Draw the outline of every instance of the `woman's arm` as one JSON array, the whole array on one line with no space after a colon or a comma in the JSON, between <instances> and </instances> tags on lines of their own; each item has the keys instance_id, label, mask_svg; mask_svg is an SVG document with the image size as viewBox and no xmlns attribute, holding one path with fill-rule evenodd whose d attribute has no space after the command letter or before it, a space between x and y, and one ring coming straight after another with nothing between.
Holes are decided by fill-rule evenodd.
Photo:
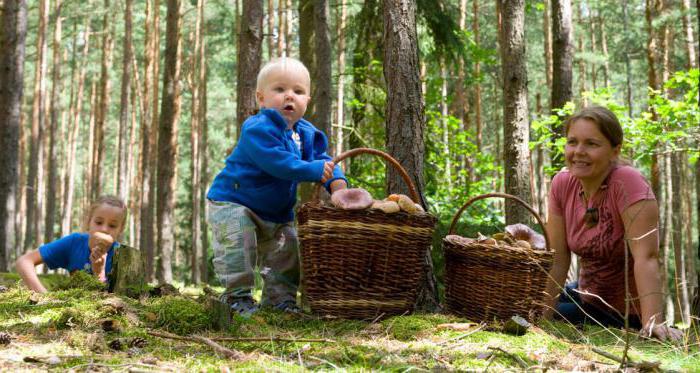
<instances>
[{"instance_id":1,"label":"woman's arm","mask_svg":"<svg viewBox=\"0 0 700 373\"><path fill-rule=\"evenodd\" d=\"M554 213L549 209L549 219L546 226L546 230L551 244L554 251L554 261L547 284L548 306L545 310L544 315L547 319L552 316L560 293L564 287L568 270L570 265L571 255L566 242L566 235L564 218Z\"/></svg>"},{"instance_id":2,"label":"woman's arm","mask_svg":"<svg viewBox=\"0 0 700 373\"><path fill-rule=\"evenodd\" d=\"M663 307L662 277L659 269L658 256L658 216L659 212L657 203L653 200L642 200L628 207L623 211L622 216L625 227L625 237L629 245L630 251L634 260L634 267L635 279L641 307L643 330L662 340L668 339L677 340L681 338L682 334L679 330L671 328L664 324Z\"/></svg>"},{"instance_id":3,"label":"woman's arm","mask_svg":"<svg viewBox=\"0 0 700 373\"><path fill-rule=\"evenodd\" d=\"M18 272L27 287L36 292L41 293L47 293L46 289L40 281L35 270L35 266L43 263L43 260L38 250L34 250L24 254L19 258L17 260L15 265Z\"/></svg>"}]
</instances>

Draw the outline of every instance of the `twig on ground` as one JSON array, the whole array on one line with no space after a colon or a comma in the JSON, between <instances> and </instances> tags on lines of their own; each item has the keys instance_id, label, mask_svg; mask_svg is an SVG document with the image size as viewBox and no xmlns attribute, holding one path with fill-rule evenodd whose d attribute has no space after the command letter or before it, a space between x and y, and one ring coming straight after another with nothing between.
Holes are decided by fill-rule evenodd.
<instances>
[{"instance_id":1,"label":"twig on ground","mask_svg":"<svg viewBox=\"0 0 700 373\"><path fill-rule=\"evenodd\" d=\"M437 344L439 346L441 346L451 342L465 338L475 333L484 329L486 325L486 324L482 322L475 328L467 332Z\"/></svg>"},{"instance_id":2,"label":"twig on ground","mask_svg":"<svg viewBox=\"0 0 700 373\"><path fill-rule=\"evenodd\" d=\"M116 368L133 367L137 367L151 369L148 371L154 370L161 371L165 370L174 371L171 369L166 369L165 367L159 366L140 363L135 363L113 364L103 364L91 362L74 366L68 368L68 371L71 371L83 368L105 368L112 369Z\"/></svg>"},{"instance_id":3,"label":"twig on ground","mask_svg":"<svg viewBox=\"0 0 700 373\"><path fill-rule=\"evenodd\" d=\"M315 343L313 342L322 343L336 343L336 340L326 339L296 339L292 338L270 337L239 337L241 338L233 337L210 337L209 339L213 341L228 342L284 342Z\"/></svg>"},{"instance_id":4,"label":"twig on ground","mask_svg":"<svg viewBox=\"0 0 700 373\"><path fill-rule=\"evenodd\" d=\"M618 363L623 364L627 367L638 368L643 368L650 369L659 368L660 363L656 362L649 362L645 361L639 362L634 362L628 357L624 360L617 356L606 351L593 347L592 346L592 351Z\"/></svg>"},{"instance_id":5,"label":"twig on ground","mask_svg":"<svg viewBox=\"0 0 700 373\"><path fill-rule=\"evenodd\" d=\"M165 332L152 331L148 331L148 334L154 336L171 339L182 340L201 343L205 344L213 349L218 353L223 355L231 359L237 360L241 360L245 358L245 354L239 351L229 349L207 338L199 336L192 336L184 337Z\"/></svg>"},{"instance_id":6,"label":"twig on ground","mask_svg":"<svg viewBox=\"0 0 700 373\"><path fill-rule=\"evenodd\" d=\"M488 349L501 352L502 353L510 357L516 361L523 369L527 369L530 367L529 366L522 358L499 347L488 347Z\"/></svg>"}]
</instances>

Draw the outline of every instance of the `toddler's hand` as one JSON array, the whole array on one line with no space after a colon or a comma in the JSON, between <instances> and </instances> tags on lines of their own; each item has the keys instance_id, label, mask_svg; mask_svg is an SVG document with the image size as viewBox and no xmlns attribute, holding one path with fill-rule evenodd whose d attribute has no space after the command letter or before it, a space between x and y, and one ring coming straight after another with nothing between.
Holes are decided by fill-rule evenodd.
<instances>
[{"instance_id":1,"label":"toddler's hand","mask_svg":"<svg viewBox=\"0 0 700 373\"><path fill-rule=\"evenodd\" d=\"M330 162L325 162L324 166L324 170L321 182L324 183L333 178L333 172L335 165L333 162L329 161Z\"/></svg>"}]
</instances>

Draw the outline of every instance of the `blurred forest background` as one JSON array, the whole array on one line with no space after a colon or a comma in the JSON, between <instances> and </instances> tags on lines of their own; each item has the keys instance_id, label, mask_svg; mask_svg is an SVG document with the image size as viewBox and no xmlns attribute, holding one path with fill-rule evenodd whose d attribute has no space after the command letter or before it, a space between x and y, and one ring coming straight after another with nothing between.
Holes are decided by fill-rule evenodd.
<instances>
[{"instance_id":1,"label":"blurred forest background","mask_svg":"<svg viewBox=\"0 0 700 373\"><path fill-rule=\"evenodd\" d=\"M385 150L405 166L439 223L433 253L435 275L442 280L440 241L454 213L471 196L500 190L522 197L546 218L546 199L550 177L562 167L561 121L577 108L594 103L608 106L618 115L625 129L624 155L648 177L661 207L661 247L669 315L687 323L698 284L700 168L700 111L698 107L698 1L683 0L418 0L414 1L372 0L0 0L0 271L8 271L19 254L82 228L88 203L102 193L121 195L129 204L129 215L123 243L143 249L149 281L214 283L203 196L235 143L243 120L256 110L254 99L255 78L261 63L274 56L299 57L311 69L313 102L306 117L329 135L332 155L360 146ZM376 197L406 189L399 177L377 160L361 158L343 164L353 184L366 188ZM497 200L475 207L463 217L459 232L468 236L487 230L528 217Z\"/></svg>"}]
</instances>

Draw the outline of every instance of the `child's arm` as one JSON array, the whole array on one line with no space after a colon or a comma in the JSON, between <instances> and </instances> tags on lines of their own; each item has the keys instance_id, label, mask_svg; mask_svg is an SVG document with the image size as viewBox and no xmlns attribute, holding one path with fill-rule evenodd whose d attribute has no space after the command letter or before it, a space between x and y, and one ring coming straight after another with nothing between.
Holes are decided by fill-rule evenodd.
<instances>
[{"instance_id":1,"label":"child's arm","mask_svg":"<svg viewBox=\"0 0 700 373\"><path fill-rule=\"evenodd\" d=\"M35 268L38 265L43 263L43 259L38 250L33 250L26 253L19 258L17 260L15 265L18 272L26 286L32 290L39 293L45 293L47 290L40 281L36 273Z\"/></svg>"}]
</instances>

